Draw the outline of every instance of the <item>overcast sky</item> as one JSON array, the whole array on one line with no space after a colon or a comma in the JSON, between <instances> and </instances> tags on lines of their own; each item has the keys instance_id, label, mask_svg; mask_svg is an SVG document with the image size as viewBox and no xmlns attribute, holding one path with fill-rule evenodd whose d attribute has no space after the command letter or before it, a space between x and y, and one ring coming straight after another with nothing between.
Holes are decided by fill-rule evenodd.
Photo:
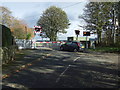
<instances>
[{"instance_id":1,"label":"overcast sky","mask_svg":"<svg viewBox=\"0 0 120 90\"><path fill-rule=\"evenodd\" d=\"M44 11L51 6L56 6L60 8L65 11L71 24L67 30L67 33L65 34L60 34L59 37L61 38L65 38L69 36L76 36L74 30L76 30L76 29L81 31L79 36L83 36L82 31L83 29L77 25L85 25L85 22L79 19L78 16L82 14L83 14L83 10L85 7L86 3L88 3L88 1L86 0L87 1L83 0L78 0L81 2L43 2L45 1L39 2L33 2L35 1L31 2L2 2L2 6L8 7L11 12L12 10L12 15L17 18L20 19L21 19L25 20L28 25L28 26L33 28L36 24L40 16L43 12ZM20 0L16 0L18 1ZM73 1L75 0L71 0Z\"/></svg>"}]
</instances>

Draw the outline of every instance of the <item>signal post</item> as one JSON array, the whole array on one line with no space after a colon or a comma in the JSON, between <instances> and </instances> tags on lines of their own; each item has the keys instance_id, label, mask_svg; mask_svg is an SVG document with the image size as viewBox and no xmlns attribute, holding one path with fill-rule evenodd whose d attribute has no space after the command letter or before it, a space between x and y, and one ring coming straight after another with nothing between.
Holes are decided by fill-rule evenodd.
<instances>
[{"instance_id":1,"label":"signal post","mask_svg":"<svg viewBox=\"0 0 120 90\"><path fill-rule=\"evenodd\" d=\"M84 31L83 34L83 36L86 36L86 49L88 49L87 37L88 36L90 36L90 32L88 31Z\"/></svg>"}]
</instances>

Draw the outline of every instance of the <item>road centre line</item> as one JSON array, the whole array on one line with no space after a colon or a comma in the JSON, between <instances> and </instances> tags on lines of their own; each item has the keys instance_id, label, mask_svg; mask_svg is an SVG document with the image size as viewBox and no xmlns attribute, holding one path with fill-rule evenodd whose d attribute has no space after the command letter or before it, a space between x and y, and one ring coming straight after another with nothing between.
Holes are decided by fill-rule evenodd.
<instances>
[{"instance_id":1,"label":"road centre line","mask_svg":"<svg viewBox=\"0 0 120 90\"><path fill-rule=\"evenodd\" d=\"M72 64L69 64L66 69L62 72L56 80L56 84L58 82L63 75L68 69L71 65ZM81 57L78 57L74 59L73 62L74 62L80 58Z\"/></svg>"},{"instance_id":2,"label":"road centre line","mask_svg":"<svg viewBox=\"0 0 120 90\"><path fill-rule=\"evenodd\" d=\"M80 58L81 57L78 57L74 59L74 62Z\"/></svg>"},{"instance_id":3,"label":"road centre line","mask_svg":"<svg viewBox=\"0 0 120 90\"><path fill-rule=\"evenodd\" d=\"M69 64L66 69L62 72L56 80L56 84L60 79L62 75L63 77L63 74L67 71L70 66Z\"/></svg>"}]
</instances>

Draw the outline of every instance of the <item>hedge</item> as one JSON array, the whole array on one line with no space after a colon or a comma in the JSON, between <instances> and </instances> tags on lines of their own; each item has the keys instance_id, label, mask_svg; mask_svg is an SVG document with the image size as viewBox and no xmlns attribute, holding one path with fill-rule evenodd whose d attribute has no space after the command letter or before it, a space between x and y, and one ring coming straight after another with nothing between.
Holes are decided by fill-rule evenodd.
<instances>
[{"instance_id":1,"label":"hedge","mask_svg":"<svg viewBox=\"0 0 120 90\"><path fill-rule=\"evenodd\" d=\"M0 30L2 30L2 47L7 47L13 45L13 43L14 37L13 37L11 32L9 28L5 26L0 24Z\"/></svg>"}]
</instances>

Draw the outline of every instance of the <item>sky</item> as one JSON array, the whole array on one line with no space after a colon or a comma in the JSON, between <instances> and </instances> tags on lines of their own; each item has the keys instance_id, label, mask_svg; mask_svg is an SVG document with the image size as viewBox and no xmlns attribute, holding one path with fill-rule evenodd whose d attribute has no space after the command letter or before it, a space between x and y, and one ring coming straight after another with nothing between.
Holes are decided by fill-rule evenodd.
<instances>
[{"instance_id":1,"label":"sky","mask_svg":"<svg viewBox=\"0 0 120 90\"><path fill-rule=\"evenodd\" d=\"M83 30L85 30L77 25L86 25L86 23L82 20L78 18L78 16L83 14L84 11L82 10L86 7L84 6L89 2L86 0L78 0L80 1L73 0L69 0L72 2L65 1L67 2L63 1L65 2L59 2L56 0L56 3L55 0L51 1L47 0L47 3L45 0L43 1L30 0L29 2L26 2L22 0L17 0L17 2L13 2L15 1L13 0L10 2L4 1L2 2L2 6L3 6L7 7L11 12L12 10L12 16L13 16L19 19L25 20L25 21L28 25L28 26L33 28L36 24L41 15L42 15L43 11L44 11L51 6L56 6L60 8L64 11L65 11L71 24L67 30L66 28L67 33L65 34L58 34L58 37L61 39L66 39L67 37L76 36L74 30L80 30L80 35L78 36L83 36ZM39 38L37 35L35 38ZM92 36L90 37L95 37L93 36ZM77 2L74 2L75 1Z\"/></svg>"}]
</instances>

